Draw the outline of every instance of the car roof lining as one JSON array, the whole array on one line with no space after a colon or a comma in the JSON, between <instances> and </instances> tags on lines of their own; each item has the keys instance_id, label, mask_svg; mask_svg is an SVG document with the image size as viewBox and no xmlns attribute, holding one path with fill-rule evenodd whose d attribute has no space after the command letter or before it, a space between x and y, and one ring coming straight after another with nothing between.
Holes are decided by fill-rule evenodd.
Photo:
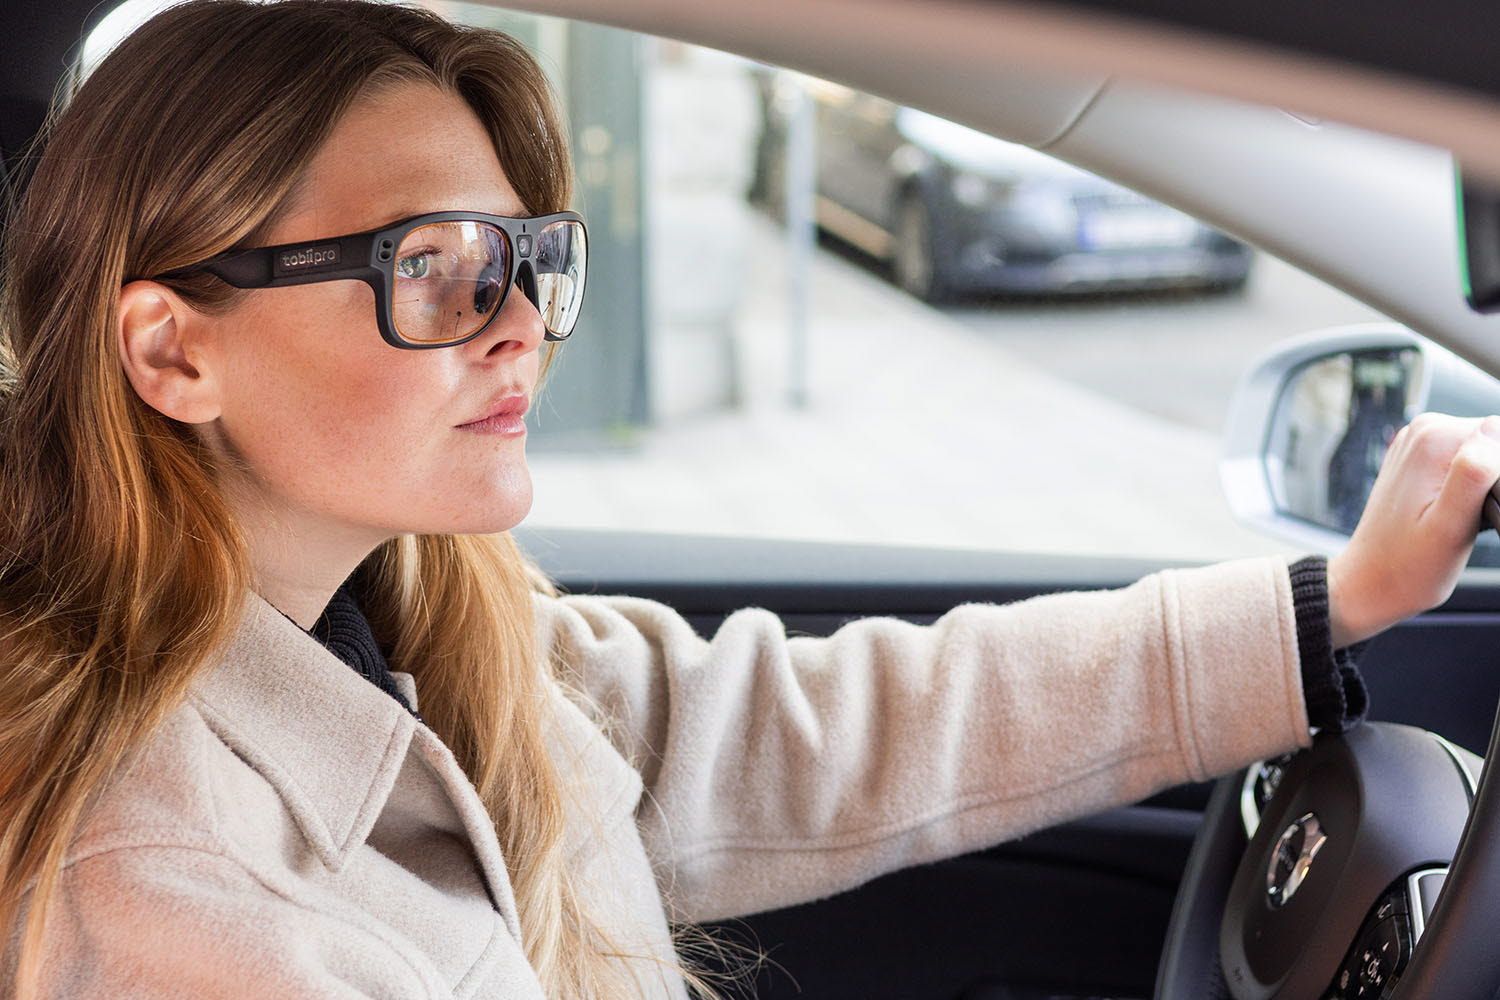
<instances>
[{"instance_id":1,"label":"car roof lining","mask_svg":"<svg viewBox=\"0 0 1500 1000\"><path fill-rule=\"evenodd\" d=\"M1282 7L1282 21L1264 23L1255 38L1210 32L1211 19L1189 10L1205 5L1177 4L1179 15L1170 19L1161 0L1114 0L1110 3L1023 3L973 0L762 0L755 4L719 4L688 0L482 0L485 5L581 19L719 48L856 87L1016 141L1033 140L1029 110L994 97L1007 93L1007 81L1040 75L1099 82L1111 76L1282 107L1451 148L1471 167L1500 180L1500 86L1493 58L1431 62L1447 70L1442 78L1379 71L1390 55L1382 48L1357 49L1361 37L1348 38L1346 61L1332 58L1326 46L1308 51L1308 21L1291 16L1288 0L1266 0L1267 17ZM1377 40L1367 3L1358 10L1323 12L1320 24L1343 25L1349 34ZM1368 0L1386 11L1391 23L1431 24L1433 13L1418 19L1391 0ZM1470 18L1476 28L1492 22L1500 34L1500 11L1477 6ZM958 89L935 82L930 59L941 52L944 79L962 81ZM1135 7L1154 12L1153 20L1123 16Z\"/></svg>"}]
</instances>

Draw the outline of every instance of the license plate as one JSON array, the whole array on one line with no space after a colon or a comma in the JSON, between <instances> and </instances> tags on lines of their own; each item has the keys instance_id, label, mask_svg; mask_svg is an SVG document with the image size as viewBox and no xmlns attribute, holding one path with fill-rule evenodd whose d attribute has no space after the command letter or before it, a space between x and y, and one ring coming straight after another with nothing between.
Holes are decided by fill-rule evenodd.
<instances>
[{"instance_id":1,"label":"license plate","mask_svg":"<svg viewBox=\"0 0 1500 1000\"><path fill-rule=\"evenodd\" d=\"M1102 249L1117 249L1135 247L1174 247L1189 244L1195 235L1196 223L1189 216L1148 209L1118 209L1092 212L1081 220L1080 241L1085 248Z\"/></svg>"}]
</instances>

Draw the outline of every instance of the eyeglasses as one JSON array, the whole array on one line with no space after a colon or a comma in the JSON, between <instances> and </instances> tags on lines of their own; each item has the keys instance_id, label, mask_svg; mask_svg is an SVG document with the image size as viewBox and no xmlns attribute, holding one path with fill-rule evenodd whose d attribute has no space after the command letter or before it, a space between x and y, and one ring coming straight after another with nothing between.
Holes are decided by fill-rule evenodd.
<instances>
[{"instance_id":1,"label":"eyeglasses","mask_svg":"<svg viewBox=\"0 0 1500 1000\"><path fill-rule=\"evenodd\" d=\"M207 260L158 275L171 278L205 270L238 288L264 288L338 280L361 280L373 288L379 332L388 345L406 350L455 346L479 336L498 315L510 288L517 283L541 315L547 341L567 340L579 315L585 285L587 237L581 215L567 211L532 217L508 217L461 211L444 211L413 216L377 230L273 246L228 251Z\"/></svg>"}]
</instances>

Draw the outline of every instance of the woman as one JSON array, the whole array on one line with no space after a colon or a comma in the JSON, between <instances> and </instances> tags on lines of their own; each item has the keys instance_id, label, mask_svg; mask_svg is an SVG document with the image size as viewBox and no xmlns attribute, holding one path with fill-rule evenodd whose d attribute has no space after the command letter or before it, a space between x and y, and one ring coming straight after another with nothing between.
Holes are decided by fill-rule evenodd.
<instances>
[{"instance_id":1,"label":"woman","mask_svg":"<svg viewBox=\"0 0 1500 1000\"><path fill-rule=\"evenodd\" d=\"M956 608L928 628L880 618L851 623L829 639L787 638L774 615L746 608L705 643L670 609L642 598L558 596L505 534L530 508L530 483L518 421L570 322L584 248L570 214L567 152L541 72L513 41L407 8L338 0L203 0L167 10L122 43L55 117L5 245L3 434L4 563L0 576L0 925L13 930L0 971L17 997L334 996L678 997L692 981L668 928L823 896L897 867L963 851L1311 743L1309 726L1346 727L1363 714L1363 689L1344 648L1448 597L1472 544L1482 495L1500 474L1500 421L1424 416L1397 436L1353 542L1330 563L1262 558L1150 575L1129 588Z\"/></svg>"}]
</instances>

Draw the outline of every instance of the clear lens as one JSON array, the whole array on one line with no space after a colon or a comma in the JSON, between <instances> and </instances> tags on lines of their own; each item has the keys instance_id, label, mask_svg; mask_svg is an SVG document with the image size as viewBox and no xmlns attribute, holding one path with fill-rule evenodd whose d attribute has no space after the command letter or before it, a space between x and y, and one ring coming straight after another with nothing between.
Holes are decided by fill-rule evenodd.
<instances>
[{"instance_id":1,"label":"clear lens","mask_svg":"<svg viewBox=\"0 0 1500 1000\"><path fill-rule=\"evenodd\" d=\"M509 248L503 231L486 223L462 220L424 225L412 231L402 241L395 259L392 316L398 334L408 342L438 344L462 340L486 324L499 308L510 270Z\"/></svg>"},{"instance_id":2,"label":"clear lens","mask_svg":"<svg viewBox=\"0 0 1500 1000\"><path fill-rule=\"evenodd\" d=\"M547 329L556 336L565 337L571 333L580 311L583 298L586 270L586 236L582 225L574 221L558 221L545 226L538 235L533 260L537 294L537 308Z\"/></svg>"}]
</instances>

